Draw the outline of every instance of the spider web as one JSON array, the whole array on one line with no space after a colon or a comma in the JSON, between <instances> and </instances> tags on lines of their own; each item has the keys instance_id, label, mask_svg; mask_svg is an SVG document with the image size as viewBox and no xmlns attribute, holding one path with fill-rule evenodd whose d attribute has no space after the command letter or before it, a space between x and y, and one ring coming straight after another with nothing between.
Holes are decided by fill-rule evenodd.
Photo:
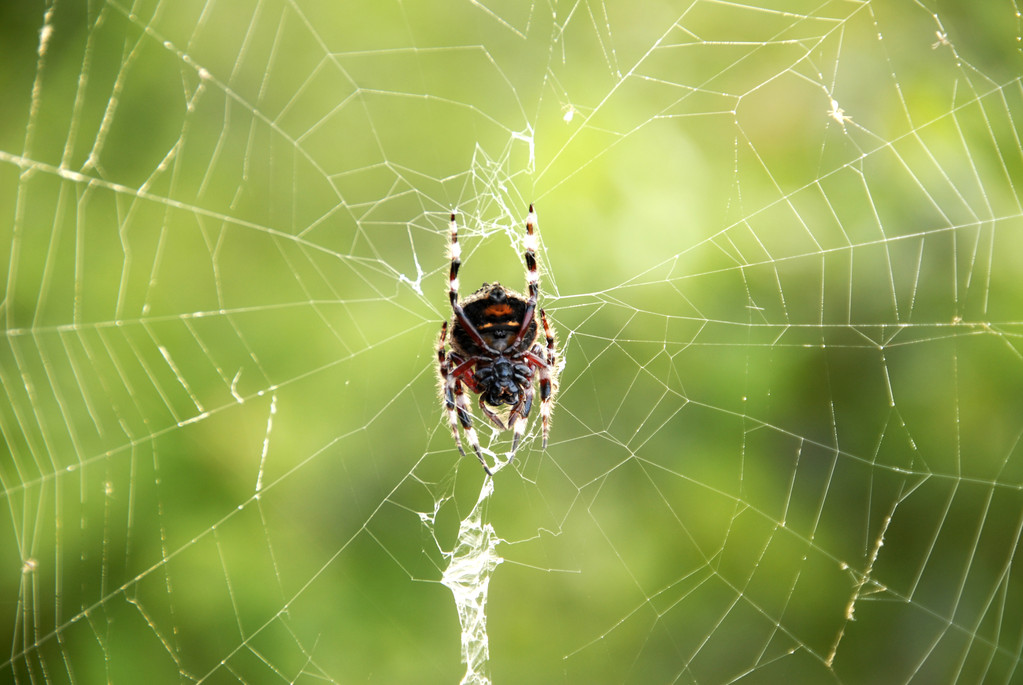
<instances>
[{"instance_id":1,"label":"spider web","mask_svg":"<svg viewBox=\"0 0 1023 685\"><path fill-rule=\"evenodd\" d=\"M7 3L0 12L0 224L4 232L0 424L0 575L4 645L0 679L21 683L163 682L796 682L1018 682L1023 664L1023 573L1017 556L1023 524L1023 248L1020 11L1016 0L980 3L831 1L498 3L94 0L89 2ZM523 287L522 225L531 200L539 213L541 297L565 360L548 449L541 452L535 415L515 461L487 482L473 456L458 458L438 400L435 345L447 307L446 216L459 211L463 296L484 280ZM510 437L487 429L476 417L483 443L500 456Z\"/></svg>"}]
</instances>

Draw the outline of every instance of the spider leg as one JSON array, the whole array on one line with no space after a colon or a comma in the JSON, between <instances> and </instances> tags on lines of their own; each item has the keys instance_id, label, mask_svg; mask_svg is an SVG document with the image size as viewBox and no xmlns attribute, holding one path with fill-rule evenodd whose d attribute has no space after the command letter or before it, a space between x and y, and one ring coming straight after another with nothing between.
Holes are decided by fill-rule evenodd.
<instances>
[{"instance_id":1,"label":"spider leg","mask_svg":"<svg viewBox=\"0 0 1023 685\"><path fill-rule=\"evenodd\" d=\"M495 350L484 340L475 327L467 318L460 304L458 295L459 285L458 275L461 263L461 248L457 238L457 227L456 216L453 211L450 216L450 262L449 285L449 299L453 311L464 331L472 338L474 342L485 350L493 354L500 354Z\"/></svg>"},{"instance_id":2,"label":"spider leg","mask_svg":"<svg viewBox=\"0 0 1023 685\"><path fill-rule=\"evenodd\" d=\"M534 396L534 390L531 383L524 390L519 403L514 407L509 415L509 422L513 430L513 437L511 451L509 457L509 462L514 456L518 445L526 430L527 419L530 413Z\"/></svg>"},{"instance_id":3,"label":"spider leg","mask_svg":"<svg viewBox=\"0 0 1023 685\"><path fill-rule=\"evenodd\" d=\"M456 377L454 381L454 392L457 409L458 418L461 424L467 440L474 451L484 470L487 474L492 476L492 473L488 467L482 452L476 431L472 424L472 416L469 403L467 398L463 391L462 384Z\"/></svg>"},{"instance_id":4,"label":"spider leg","mask_svg":"<svg viewBox=\"0 0 1023 685\"><path fill-rule=\"evenodd\" d=\"M445 321L442 326L439 344L437 350L439 373L442 384L442 397L444 404L453 438L461 455L465 455L458 432L458 418L456 410L455 389L457 378L452 372L450 357L445 354L445 345L448 325Z\"/></svg>"},{"instance_id":5,"label":"spider leg","mask_svg":"<svg viewBox=\"0 0 1023 685\"><path fill-rule=\"evenodd\" d=\"M457 447L461 455L465 454L458 431L458 424L460 423L468 441L487 474L492 475L483 456L476 432L472 424L471 413L460 379L452 370L450 357L445 354L445 344L447 332L447 321L442 326L438 352L439 373L443 384L443 399L451 431Z\"/></svg>"},{"instance_id":6,"label":"spider leg","mask_svg":"<svg viewBox=\"0 0 1023 685\"><path fill-rule=\"evenodd\" d=\"M525 248L525 260L527 268L527 285L529 296L520 328L509 344L511 346L517 345L525 336L534 320L539 291L539 276L536 258L536 251L538 244L535 228L537 221L533 205L530 203L526 223L526 235L524 240Z\"/></svg>"},{"instance_id":7,"label":"spider leg","mask_svg":"<svg viewBox=\"0 0 1023 685\"><path fill-rule=\"evenodd\" d=\"M507 430L507 428L497 415L486 406L483 395L481 395L479 399L479 407L483 414L500 430Z\"/></svg>"},{"instance_id":8,"label":"spider leg","mask_svg":"<svg viewBox=\"0 0 1023 685\"><path fill-rule=\"evenodd\" d=\"M450 215L450 246L449 250L450 258L449 289L449 298L453 308L457 311L458 303L458 291L459 287L458 274L460 267L461 248L457 238L457 229L456 216L453 211Z\"/></svg>"},{"instance_id":9,"label":"spider leg","mask_svg":"<svg viewBox=\"0 0 1023 685\"><path fill-rule=\"evenodd\" d=\"M556 345L554 335L542 308L539 312L546 339L545 358L545 364L539 367L540 412L542 423L542 448L546 449L548 440L553 399L557 387L556 366Z\"/></svg>"}]
</instances>

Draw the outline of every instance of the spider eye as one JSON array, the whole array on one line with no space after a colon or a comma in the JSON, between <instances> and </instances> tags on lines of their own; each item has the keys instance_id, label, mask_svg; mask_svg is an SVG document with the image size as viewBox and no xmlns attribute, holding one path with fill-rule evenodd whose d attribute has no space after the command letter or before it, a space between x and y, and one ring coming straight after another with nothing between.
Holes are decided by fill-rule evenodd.
<instances>
[{"instance_id":1,"label":"spider eye","mask_svg":"<svg viewBox=\"0 0 1023 685\"><path fill-rule=\"evenodd\" d=\"M491 291L489 295L489 299L493 302L504 302L507 298L506 292L499 285L495 287Z\"/></svg>"}]
</instances>

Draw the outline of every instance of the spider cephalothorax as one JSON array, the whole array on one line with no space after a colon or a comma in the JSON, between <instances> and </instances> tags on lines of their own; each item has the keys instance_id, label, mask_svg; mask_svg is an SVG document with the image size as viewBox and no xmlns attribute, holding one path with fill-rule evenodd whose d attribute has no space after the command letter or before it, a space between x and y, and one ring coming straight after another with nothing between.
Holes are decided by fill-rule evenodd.
<instances>
[{"instance_id":1,"label":"spider cephalothorax","mask_svg":"<svg viewBox=\"0 0 1023 685\"><path fill-rule=\"evenodd\" d=\"M535 251L537 246L535 214L531 205L526 223L525 256L529 296L524 296L497 283L487 284L461 302L458 297L458 273L461 262L455 214L450 219L451 255L449 297L454 316L450 324L442 324L438 356L443 398L453 436L460 452L464 455L458 432L459 423L487 474L491 473L484 459L472 421L470 405L463 388L479 395L479 408L489 420L501 430L513 429L511 459L524 432L534 397L533 376L538 373L542 424L542 445L547 447L552 399L556 388L554 336L543 311L536 309L539 282ZM510 406L506 423L492 410L506 405ZM544 328L545 346L538 342L538 318ZM451 352L445 352L446 343L450 344Z\"/></svg>"}]
</instances>

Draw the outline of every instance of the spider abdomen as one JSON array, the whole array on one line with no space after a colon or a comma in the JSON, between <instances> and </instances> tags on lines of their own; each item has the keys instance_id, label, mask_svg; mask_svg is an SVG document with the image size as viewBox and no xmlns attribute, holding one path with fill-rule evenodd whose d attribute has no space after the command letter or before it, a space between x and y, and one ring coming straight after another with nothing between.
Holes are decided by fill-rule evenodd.
<instances>
[{"instance_id":1,"label":"spider abdomen","mask_svg":"<svg viewBox=\"0 0 1023 685\"><path fill-rule=\"evenodd\" d=\"M484 283L481 288L462 302L462 307L466 317L475 326L476 330L489 347L498 352L505 352L515 340L526 314L528 302L523 296L495 282L491 284ZM464 356L476 355L485 352L465 330L456 317L452 323L452 340L454 349ZM525 333L513 347L527 351L535 341L537 333L537 323L534 318L529 324Z\"/></svg>"}]
</instances>

